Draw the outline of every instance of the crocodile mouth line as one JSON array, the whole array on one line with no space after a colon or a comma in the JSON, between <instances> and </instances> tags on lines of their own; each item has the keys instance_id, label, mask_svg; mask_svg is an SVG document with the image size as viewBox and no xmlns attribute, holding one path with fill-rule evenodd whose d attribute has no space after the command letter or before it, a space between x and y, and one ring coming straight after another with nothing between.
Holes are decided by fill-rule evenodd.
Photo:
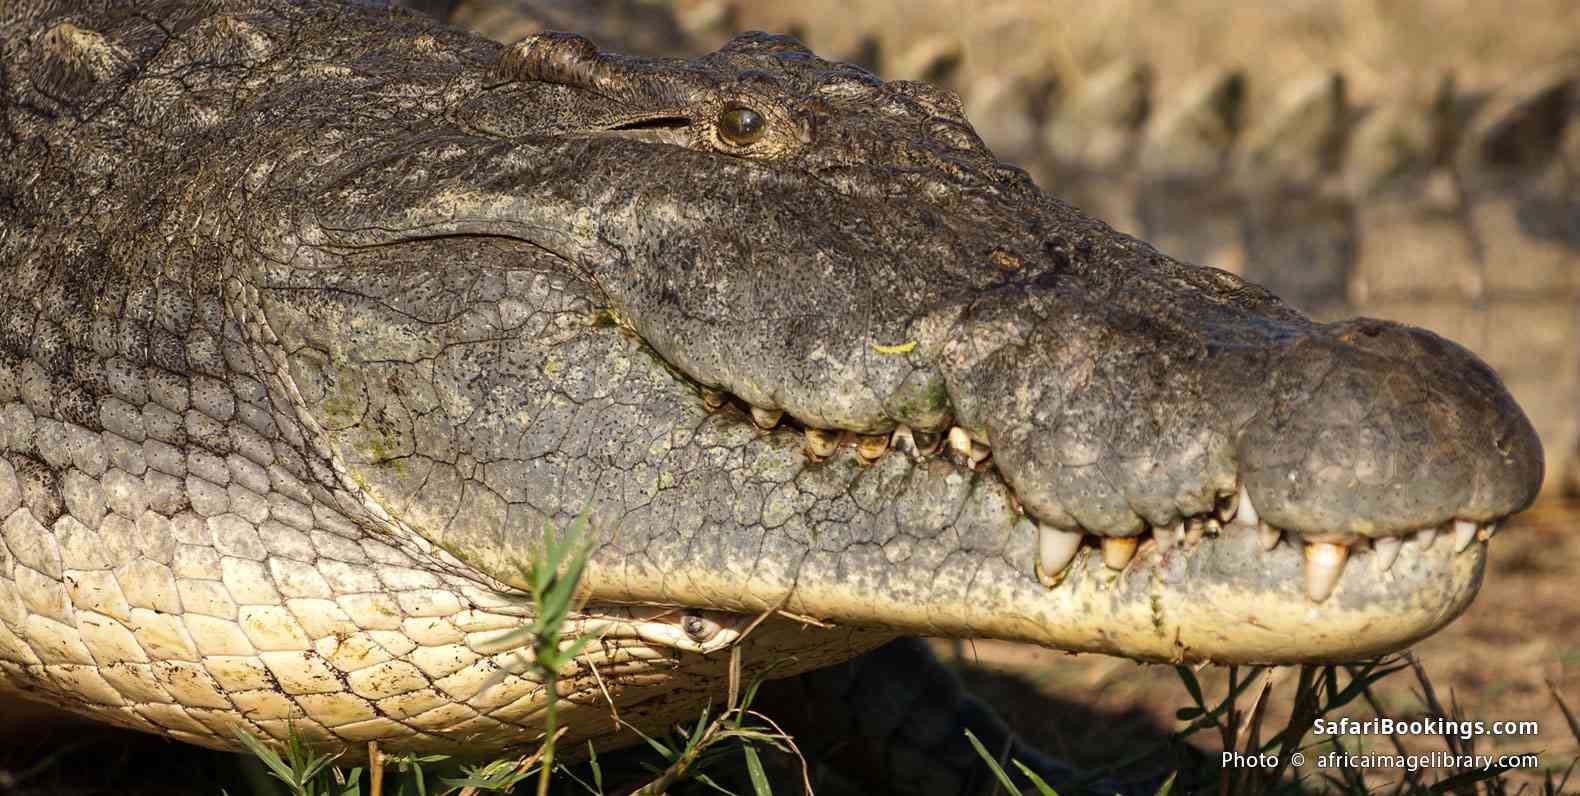
<instances>
[{"instance_id":1,"label":"crocodile mouth line","mask_svg":"<svg viewBox=\"0 0 1580 796\"><path fill-rule=\"evenodd\" d=\"M1339 533L1310 533L1275 527L1261 517L1243 483L1232 493L1220 495L1214 512L1184 517L1168 527L1145 523L1137 534L1121 536L1060 529L1028 513L1002 474L1011 509L1035 523L1039 534L1034 574L1049 590L1060 586L1083 550L1098 553L1107 569L1121 573L1136 561L1142 545L1151 545L1160 555L1176 548L1189 550L1227 533L1255 534L1264 553L1284 543L1302 546L1305 591L1312 603L1323 603L1334 591L1354 550L1370 548L1374 575L1386 576L1409 543L1412 551L1422 554L1442 537L1451 538L1455 554L1465 553L1473 543L1489 541L1505 518L1479 522L1459 518L1429 527L1373 537ZM917 463L940 457L965 470L997 473L990 446L956 424L941 432L916 429L900 424L889 434L868 434L809 426L782 411L755 406L726 391L700 386L701 399L709 412L734 414L748 420L762 433L794 433L802 436L802 451L812 465L822 464L843 449L850 449L859 463L870 467L892 452L907 456Z\"/></svg>"},{"instance_id":2,"label":"crocodile mouth line","mask_svg":"<svg viewBox=\"0 0 1580 796\"><path fill-rule=\"evenodd\" d=\"M1233 489L1218 492L1213 511L1180 516L1170 524L1153 524L1145 519L1128 533L1103 533L1054 523L1025 509L1004 473L997 467L989 441L952 421L925 430L896 422L893 432L871 433L812 425L779 408L765 408L723 388L706 384L672 361L646 339L608 291L593 323L613 326L636 343L656 363L696 391L709 412L726 413L764 433L792 433L801 436L801 452L814 467L849 448L858 462L869 467L891 453L903 454L918 463L941 458L964 470L994 473L1004 485L1010 507L1037 527L1037 554L1031 573L1050 590L1064 582L1082 550L1094 550L1110 571L1121 572L1130 567L1142 545L1148 543L1160 553L1175 549L1191 550L1225 533L1254 534L1264 553L1285 542L1303 553L1303 578L1307 598L1318 605L1329 599L1354 552L1370 548L1375 575L1386 576L1400 556L1426 552L1443 536L1451 538L1455 554L1466 552L1474 542L1490 540L1507 515L1490 518L1453 518L1435 524L1369 535L1278 527L1268 522L1256 507L1246 486L1238 477ZM518 242L573 268L576 258L540 241L513 234L483 234L469 230L452 234L412 236L406 240L442 238L497 238ZM1411 553L1404 552L1409 540Z\"/></svg>"}]
</instances>

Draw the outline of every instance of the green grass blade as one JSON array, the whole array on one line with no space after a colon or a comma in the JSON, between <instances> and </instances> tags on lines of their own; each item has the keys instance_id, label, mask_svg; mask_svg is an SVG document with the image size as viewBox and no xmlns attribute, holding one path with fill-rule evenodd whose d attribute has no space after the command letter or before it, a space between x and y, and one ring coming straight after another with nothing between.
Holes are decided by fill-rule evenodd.
<instances>
[{"instance_id":1,"label":"green grass blade","mask_svg":"<svg viewBox=\"0 0 1580 796\"><path fill-rule=\"evenodd\" d=\"M1017 767L1033 784L1041 796L1059 796L1057 791L1036 773L1024 764L1018 760L1011 760L1011 763Z\"/></svg>"},{"instance_id":2,"label":"green grass blade","mask_svg":"<svg viewBox=\"0 0 1580 796\"><path fill-rule=\"evenodd\" d=\"M721 786L710 777L704 773L699 772L692 775L692 779L709 787L720 793L727 794L727 796L736 796L734 792Z\"/></svg>"},{"instance_id":3,"label":"green grass blade","mask_svg":"<svg viewBox=\"0 0 1580 796\"><path fill-rule=\"evenodd\" d=\"M983 745L971 731L968 729L964 731L968 740L1009 794L1014 794L1019 792L1014 785L995 757L989 753Z\"/></svg>"},{"instance_id":4,"label":"green grass blade","mask_svg":"<svg viewBox=\"0 0 1580 796\"><path fill-rule=\"evenodd\" d=\"M294 791L300 792L303 783L297 779L295 770L283 760L279 754L245 729L238 726L234 728L234 733L243 746L269 769L271 773Z\"/></svg>"},{"instance_id":5,"label":"green grass blade","mask_svg":"<svg viewBox=\"0 0 1580 796\"><path fill-rule=\"evenodd\" d=\"M1156 792L1155 796L1169 796L1175 783L1178 773L1177 771L1170 774Z\"/></svg>"},{"instance_id":6,"label":"green grass blade","mask_svg":"<svg viewBox=\"0 0 1580 796\"><path fill-rule=\"evenodd\" d=\"M755 796L772 796L772 790L769 784L767 776L758 753L754 746L749 743L743 743L742 748L746 763L747 771Z\"/></svg>"}]
</instances>

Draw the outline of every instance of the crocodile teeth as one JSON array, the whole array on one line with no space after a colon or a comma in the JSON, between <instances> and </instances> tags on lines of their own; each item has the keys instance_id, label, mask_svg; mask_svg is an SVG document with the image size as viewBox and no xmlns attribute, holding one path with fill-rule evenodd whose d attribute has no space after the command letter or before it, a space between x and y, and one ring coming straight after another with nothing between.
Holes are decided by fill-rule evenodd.
<instances>
[{"instance_id":1,"label":"crocodile teeth","mask_svg":"<svg viewBox=\"0 0 1580 796\"><path fill-rule=\"evenodd\" d=\"M1171 549L1176 540L1183 532L1183 523L1178 523L1171 528L1155 527L1152 530L1153 539L1160 551Z\"/></svg>"},{"instance_id":2,"label":"crocodile teeth","mask_svg":"<svg viewBox=\"0 0 1580 796\"><path fill-rule=\"evenodd\" d=\"M1382 537L1372 540L1375 553L1374 566L1378 572L1386 572L1393 566L1402 546L1402 540L1397 537Z\"/></svg>"},{"instance_id":3,"label":"crocodile teeth","mask_svg":"<svg viewBox=\"0 0 1580 796\"><path fill-rule=\"evenodd\" d=\"M1320 603L1330 596L1341 575L1349 553L1348 547L1322 542L1307 543L1305 550L1305 577L1308 596L1312 601Z\"/></svg>"},{"instance_id":4,"label":"crocodile teeth","mask_svg":"<svg viewBox=\"0 0 1580 796\"><path fill-rule=\"evenodd\" d=\"M978 443L972 443L970 451L968 455L971 465L975 467L980 465L991 457L991 449L986 445Z\"/></svg>"},{"instance_id":5,"label":"crocodile teeth","mask_svg":"<svg viewBox=\"0 0 1580 796\"><path fill-rule=\"evenodd\" d=\"M1270 551L1277 546L1282 536L1282 531L1262 521L1258 526L1259 541L1261 546L1264 551Z\"/></svg>"},{"instance_id":6,"label":"crocodile teeth","mask_svg":"<svg viewBox=\"0 0 1580 796\"><path fill-rule=\"evenodd\" d=\"M1123 570L1134 557L1139 541L1137 537L1105 537L1102 541L1102 550L1104 561L1107 567L1113 570Z\"/></svg>"},{"instance_id":7,"label":"crocodile teeth","mask_svg":"<svg viewBox=\"0 0 1580 796\"><path fill-rule=\"evenodd\" d=\"M1498 527L1496 523L1489 523L1478 530L1477 535L1477 539L1483 541L1489 541L1496 532Z\"/></svg>"},{"instance_id":8,"label":"crocodile teeth","mask_svg":"<svg viewBox=\"0 0 1580 796\"><path fill-rule=\"evenodd\" d=\"M702 392L702 396L705 406L710 410L716 410L723 406L725 399L725 393L707 388L703 388Z\"/></svg>"},{"instance_id":9,"label":"crocodile teeth","mask_svg":"<svg viewBox=\"0 0 1580 796\"><path fill-rule=\"evenodd\" d=\"M833 454L837 448L842 437L842 432L813 428L808 427L804 434L806 450L811 457L818 460L824 459Z\"/></svg>"},{"instance_id":10,"label":"crocodile teeth","mask_svg":"<svg viewBox=\"0 0 1580 796\"><path fill-rule=\"evenodd\" d=\"M912 434L917 454L923 457L932 455L938 452L943 443L943 435L939 433L913 430Z\"/></svg>"},{"instance_id":11,"label":"crocodile teeth","mask_svg":"<svg viewBox=\"0 0 1580 796\"><path fill-rule=\"evenodd\" d=\"M776 427L781 420L784 414L782 410L774 410L753 406L751 409L751 415L755 425L764 430L770 430Z\"/></svg>"},{"instance_id":12,"label":"crocodile teeth","mask_svg":"<svg viewBox=\"0 0 1580 796\"><path fill-rule=\"evenodd\" d=\"M967 431L958 425L950 428L947 439L950 449L957 454L968 458L972 451L972 441Z\"/></svg>"},{"instance_id":13,"label":"crocodile teeth","mask_svg":"<svg viewBox=\"0 0 1580 796\"><path fill-rule=\"evenodd\" d=\"M911 456L916 462L936 453L942 444L943 438L941 434L933 432L927 432L911 428L902 424L898 426L891 436L890 447L895 450Z\"/></svg>"},{"instance_id":14,"label":"crocodile teeth","mask_svg":"<svg viewBox=\"0 0 1580 796\"><path fill-rule=\"evenodd\" d=\"M917 445L913 431L910 427L900 423L891 435L890 440L890 447L899 452L914 456L917 452Z\"/></svg>"},{"instance_id":15,"label":"crocodile teeth","mask_svg":"<svg viewBox=\"0 0 1580 796\"><path fill-rule=\"evenodd\" d=\"M888 435L864 435L859 437L857 444L857 453L865 462L874 463L881 458L888 448L890 439Z\"/></svg>"},{"instance_id":16,"label":"crocodile teeth","mask_svg":"<svg viewBox=\"0 0 1580 796\"><path fill-rule=\"evenodd\" d=\"M1474 541L1477 529L1475 523L1463 520L1456 520L1454 524L1455 539L1454 544L1455 553L1463 552Z\"/></svg>"},{"instance_id":17,"label":"crocodile teeth","mask_svg":"<svg viewBox=\"0 0 1580 796\"><path fill-rule=\"evenodd\" d=\"M1044 585L1051 587L1057 585L1060 573L1070 564L1079 550L1082 539L1081 533L1064 531L1056 528L1039 526L1039 549L1037 567L1037 574Z\"/></svg>"},{"instance_id":18,"label":"crocodile teeth","mask_svg":"<svg viewBox=\"0 0 1580 796\"><path fill-rule=\"evenodd\" d=\"M1220 495L1217 501L1216 513L1218 518L1224 523L1228 523L1235 519L1245 490L1242 486L1239 491L1225 495Z\"/></svg>"},{"instance_id":19,"label":"crocodile teeth","mask_svg":"<svg viewBox=\"0 0 1580 796\"><path fill-rule=\"evenodd\" d=\"M1257 526L1260 518L1252 503L1246 487L1242 484L1239 488L1238 499L1238 509L1235 519L1242 524L1253 527Z\"/></svg>"},{"instance_id":20,"label":"crocodile teeth","mask_svg":"<svg viewBox=\"0 0 1580 796\"><path fill-rule=\"evenodd\" d=\"M1437 528L1424 528L1417 532L1414 538L1422 548L1430 548L1436 540L1438 533Z\"/></svg>"}]
</instances>

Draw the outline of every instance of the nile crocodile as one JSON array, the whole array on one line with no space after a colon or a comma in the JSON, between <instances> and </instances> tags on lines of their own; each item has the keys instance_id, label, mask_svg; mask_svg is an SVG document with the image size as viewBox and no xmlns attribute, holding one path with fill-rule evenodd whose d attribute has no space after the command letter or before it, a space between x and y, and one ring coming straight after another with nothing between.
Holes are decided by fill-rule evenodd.
<instances>
[{"instance_id":1,"label":"nile crocodile","mask_svg":"<svg viewBox=\"0 0 1580 796\"><path fill-rule=\"evenodd\" d=\"M542 527L585 514L595 546L573 632L600 636L562 681L567 746L628 744L608 713L651 733L717 695L733 651L752 674L790 675L854 656L903 634L994 637L1148 660L1247 662L1341 661L1401 648L1452 620L1477 592L1492 531L1536 496L1543 469L1540 441L1493 371L1459 346L1422 329L1369 319L1319 324L1234 274L1181 263L1050 196L981 143L952 93L823 60L790 39L750 33L697 60L622 58L571 34L541 34L505 47L403 13L316 1L217 0L210 2L11 3L0 8L0 132L9 153L0 171L0 686L90 717L218 748L234 746L233 727L280 739L290 726L320 743L479 752L533 745L545 698L507 639L531 609L520 587Z\"/></svg>"}]
</instances>

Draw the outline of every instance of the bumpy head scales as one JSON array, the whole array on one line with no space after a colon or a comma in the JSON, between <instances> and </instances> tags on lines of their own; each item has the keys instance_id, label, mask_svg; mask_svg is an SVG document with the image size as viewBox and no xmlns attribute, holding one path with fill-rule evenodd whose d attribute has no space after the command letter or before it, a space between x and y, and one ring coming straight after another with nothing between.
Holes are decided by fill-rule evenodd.
<instances>
[{"instance_id":1,"label":"bumpy head scales","mask_svg":"<svg viewBox=\"0 0 1580 796\"><path fill-rule=\"evenodd\" d=\"M584 40L552 33L513 45L499 69L515 81L468 105L469 123L495 131L487 171L470 170L468 150L439 157L420 139L350 172L312 201L320 210L297 266L334 274L345 253L396 244L447 246L439 236L489 236L526 245L516 254L575 272L597 288L587 299L653 354L649 367L693 391L692 407L662 407L639 428L603 427L611 440L673 424L693 411L726 409L705 428L782 461L787 432L805 441L783 485L813 476L841 486L801 510L812 527L836 521L814 506L890 476L837 463L888 461L899 448L920 458L893 475L921 495L930 479L985 481L998 499L1011 516L942 526L966 544L1024 556L1005 574L997 617L929 604L926 620L857 611L860 620L934 631L991 633L1149 657L1186 654L1230 660L1327 658L1406 643L1455 615L1479 583L1480 554L1399 568L1440 531L1456 553L1532 500L1541 481L1541 446L1495 375L1467 351L1426 331L1374 319L1319 325L1232 274L1181 264L1038 191L1023 172L998 162L971 130L952 95L919 84L885 83L779 38L750 34L697 61L636 60L600 53ZM1070 588L1068 570L1088 543L1120 578L1150 579L1134 561L1213 560L1224 535L1254 540L1233 550L1266 549L1287 536L1301 556L1233 556L1234 568L1207 568L1165 598L1195 604L1212 588L1236 596L1215 601L1280 614L1301 634L1320 604L1335 627L1366 612L1391 616L1389 631L1323 645L1244 646L1232 632L1172 654L1125 640L1115 627L1047 631L1019 615L1025 602L1050 599L1021 588ZM479 521L420 503L413 476L372 467L352 426L340 446L373 492L402 505L413 527L495 568L517 526L513 509ZM784 541L796 550L782 581L707 574L734 607L760 606L784 588L811 613L843 614L847 599L813 600L804 540ZM486 451L496 459L542 426L503 407L545 375L506 366L521 381L474 398L500 408ZM778 538L771 501L701 525L714 544ZM883 533L906 500L898 493L841 523L841 534ZM643 583L626 561L610 593L620 599L686 599L671 583ZM395 205L373 188L414 172L426 181ZM265 273L263 305L287 329L296 299L270 291ZM606 520L641 539L645 513L628 502ZM379 328L401 324L375 305L341 309ZM1352 551L1371 544L1377 553L1364 575L1344 566ZM491 492L520 491L486 472L470 476ZM533 101L557 112L523 120L515 109ZM1207 636L1223 615L1184 622ZM351 322L307 313L311 326ZM528 345L504 361L532 360Z\"/></svg>"}]
</instances>

